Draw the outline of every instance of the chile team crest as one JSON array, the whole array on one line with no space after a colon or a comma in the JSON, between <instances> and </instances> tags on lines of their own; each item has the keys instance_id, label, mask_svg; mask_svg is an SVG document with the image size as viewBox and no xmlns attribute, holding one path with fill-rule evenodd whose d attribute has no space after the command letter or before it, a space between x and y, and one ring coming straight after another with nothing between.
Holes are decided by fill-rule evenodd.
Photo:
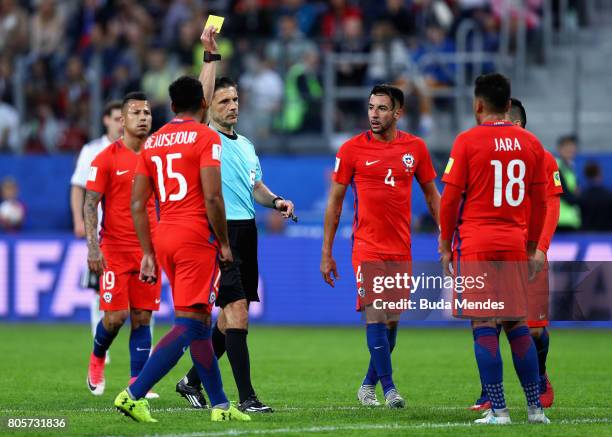
<instances>
[{"instance_id":1,"label":"chile team crest","mask_svg":"<svg viewBox=\"0 0 612 437\"><path fill-rule=\"evenodd\" d=\"M408 153L403 155L402 160L403 164L406 166L407 170L407 171L411 171L413 167L415 162L414 158L412 154L411 154Z\"/></svg>"}]
</instances>

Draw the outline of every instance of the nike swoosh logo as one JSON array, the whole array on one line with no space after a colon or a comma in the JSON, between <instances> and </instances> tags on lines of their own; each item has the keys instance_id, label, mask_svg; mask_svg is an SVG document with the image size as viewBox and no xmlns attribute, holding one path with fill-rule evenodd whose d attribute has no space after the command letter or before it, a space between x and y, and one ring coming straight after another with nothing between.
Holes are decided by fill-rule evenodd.
<instances>
[{"instance_id":1,"label":"nike swoosh logo","mask_svg":"<svg viewBox=\"0 0 612 437\"><path fill-rule=\"evenodd\" d=\"M136 350L140 352L143 351L150 351L150 348L141 348L137 347Z\"/></svg>"},{"instance_id":2,"label":"nike swoosh logo","mask_svg":"<svg viewBox=\"0 0 612 437\"><path fill-rule=\"evenodd\" d=\"M385 346L377 346L379 347L374 347L375 351L376 350L383 348Z\"/></svg>"},{"instance_id":3,"label":"nike swoosh logo","mask_svg":"<svg viewBox=\"0 0 612 437\"><path fill-rule=\"evenodd\" d=\"M376 160L374 161L366 161L365 165L368 166L372 165L380 161L381 160Z\"/></svg>"},{"instance_id":4,"label":"nike swoosh logo","mask_svg":"<svg viewBox=\"0 0 612 437\"><path fill-rule=\"evenodd\" d=\"M91 391L95 391L97 387L97 386L92 385L88 377L87 379L88 386L90 390Z\"/></svg>"},{"instance_id":5,"label":"nike swoosh logo","mask_svg":"<svg viewBox=\"0 0 612 437\"><path fill-rule=\"evenodd\" d=\"M155 299L155 304L159 304L160 303L160 299Z\"/></svg>"},{"instance_id":6,"label":"nike swoosh logo","mask_svg":"<svg viewBox=\"0 0 612 437\"><path fill-rule=\"evenodd\" d=\"M119 176L120 176L129 172L129 170L124 170L126 171L116 171L116 175Z\"/></svg>"}]
</instances>

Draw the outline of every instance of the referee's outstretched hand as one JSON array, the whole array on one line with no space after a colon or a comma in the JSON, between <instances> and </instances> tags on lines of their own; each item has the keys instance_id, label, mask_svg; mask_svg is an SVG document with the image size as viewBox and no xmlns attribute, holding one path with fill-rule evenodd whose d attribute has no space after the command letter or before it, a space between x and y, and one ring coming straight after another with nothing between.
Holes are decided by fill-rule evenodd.
<instances>
[{"instance_id":1,"label":"referee's outstretched hand","mask_svg":"<svg viewBox=\"0 0 612 437\"><path fill-rule=\"evenodd\" d=\"M293 202L290 200L285 200L287 199L283 200L278 200L276 203L276 208L281 214L284 218L289 218L293 216L294 210L295 208Z\"/></svg>"}]
</instances>

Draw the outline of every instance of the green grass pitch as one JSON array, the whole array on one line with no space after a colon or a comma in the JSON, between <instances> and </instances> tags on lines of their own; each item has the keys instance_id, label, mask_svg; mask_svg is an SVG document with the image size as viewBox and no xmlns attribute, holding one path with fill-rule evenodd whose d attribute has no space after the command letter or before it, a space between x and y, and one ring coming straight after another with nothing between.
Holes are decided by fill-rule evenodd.
<instances>
[{"instance_id":1,"label":"green grass pitch","mask_svg":"<svg viewBox=\"0 0 612 437\"><path fill-rule=\"evenodd\" d=\"M128 326L124 327L111 348L112 361L106 372L106 391L102 397L94 397L87 390L85 380L91 339L88 326L0 325L0 417L60 416L68 418L68 429L63 431L46 430L38 435L158 435L162 436L301 435L474 435L612 435L612 332L603 330L552 330L549 373L556 392L555 404L548 414L553 423L548 426L527 424L523 395L513 369L507 341L502 342L507 400L515 424L505 427L479 427L470 424L478 415L465 409L480 392L470 331L451 329L401 329L393 356L395 383L409 404L405 410L361 407L356 400L356 392L366 369L368 358L363 328L332 328L252 327L249 335L254 385L261 399L275 408L277 412L267 415L252 415L252 422L210 423L208 411L191 409L174 391L175 383L190 366L188 355L154 388L162 397L151 402L153 416L160 421L156 424L138 424L116 412L111 406L115 395L126 386L129 371ZM225 388L231 400L236 400L237 394L227 359L223 356L221 363ZM158 339L169 327L157 325L155 334ZM14 435L33 435L31 431L17 431ZM12 434L5 426L0 435Z\"/></svg>"}]
</instances>

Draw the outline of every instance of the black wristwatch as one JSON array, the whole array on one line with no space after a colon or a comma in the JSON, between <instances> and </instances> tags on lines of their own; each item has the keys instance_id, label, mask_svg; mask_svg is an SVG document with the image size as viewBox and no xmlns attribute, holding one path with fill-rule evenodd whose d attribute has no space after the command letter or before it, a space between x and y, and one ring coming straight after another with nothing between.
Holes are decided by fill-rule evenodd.
<instances>
[{"instance_id":1,"label":"black wristwatch","mask_svg":"<svg viewBox=\"0 0 612 437\"><path fill-rule=\"evenodd\" d=\"M279 200L284 200L284 198L279 196L278 196L274 198L272 202L272 207L273 209L277 209L276 206L276 201Z\"/></svg>"},{"instance_id":2,"label":"black wristwatch","mask_svg":"<svg viewBox=\"0 0 612 437\"><path fill-rule=\"evenodd\" d=\"M204 51L203 60L206 63L217 61L219 61L222 59L220 54L214 54L208 51Z\"/></svg>"}]
</instances>

